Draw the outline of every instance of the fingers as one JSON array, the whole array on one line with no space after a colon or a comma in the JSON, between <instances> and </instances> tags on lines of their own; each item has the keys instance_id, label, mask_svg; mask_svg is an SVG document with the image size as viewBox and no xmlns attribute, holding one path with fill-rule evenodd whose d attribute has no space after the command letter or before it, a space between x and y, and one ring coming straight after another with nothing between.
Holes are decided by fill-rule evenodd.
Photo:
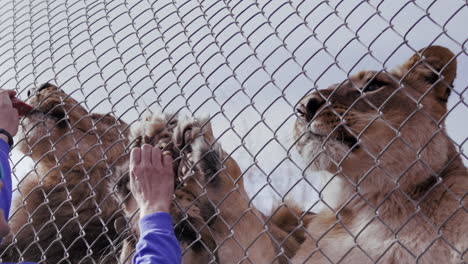
<instances>
[{"instance_id":1,"label":"fingers","mask_svg":"<svg viewBox=\"0 0 468 264\"><path fill-rule=\"evenodd\" d=\"M162 160L163 158L163 167L167 178L165 179L169 179L170 184L170 189L174 189L174 173L172 165L173 164L173 160L172 156L170 152L166 151L163 155Z\"/></svg>"},{"instance_id":2,"label":"fingers","mask_svg":"<svg viewBox=\"0 0 468 264\"><path fill-rule=\"evenodd\" d=\"M135 182L136 178L136 175L134 170L137 165L138 167L141 161L141 149L139 148L133 148L130 155L130 188L132 192L135 192L136 190Z\"/></svg>"},{"instance_id":3,"label":"fingers","mask_svg":"<svg viewBox=\"0 0 468 264\"><path fill-rule=\"evenodd\" d=\"M133 193L138 193L140 191L139 188L139 179L138 179L136 174L132 169L130 172L130 190Z\"/></svg>"},{"instance_id":4,"label":"fingers","mask_svg":"<svg viewBox=\"0 0 468 264\"><path fill-rule=\"evenodd\" d=\"M161 151L158 147L154 147L148 144L144 144L141 148L136 148L132 149L130 156L131 163L134 165L137 165L141 163L150 164L155 168L163 169L163 155ZM172 158L167 163L169 166L172 162ZM170 155L164 155L165 157L169 156L170 158Z\"/></svg>"},{"instance_id":5,"label":"fingers","mask_svg":"<svg viewBox=\"0 0 468 264\"><path fill-rule=\"evenodd\" d=\"M17 108L13 108L12 113L14 120L18 120L18 124L17 122L16 126L20 125L19 124L19 120L20 118L19 113ZM12 134L13 136L17 134L15 132L14 135Z\"/></svg>"},{"instance_id":6,"label":"fingers","mask_svg":"<svg viewBox=\"0 0 468 264\"><path fill-rule=\"evenodd\" d=\"M144 144L141 148L141 162L144 164L151 165L152 163L152 146L148 144Z\"/></svg>"},{"instance_id":7,"label":"fingers","mask_svg":"<svg viewBox=\"0 0 468 264\"><path fill-rule=\"evenodd\" d=\"M135 148L133 149L132 150L130 156L131 163L135 165L139 164L141 161L141 149L139 148Z\"/></svg>"},{"instance_id":8,"label":"fingers","mask_svg":"<svg viewBox=\"0 0 468 264\"><path fill-rule=\"evenodd\" d=\"M17 92L13 90L6 90L10 98L16 96Z\"/></svg>"},{"instance_id":9,"label":"fingers","mask_svg":"<svg viewBox=\"0 0 468 264\"><path fill-rule=\"evenodd\" d=\"M166 168L169 168L172 172L172 167L173 159L170 152L166 151L167 152L163 153L163 162L162 166Z\"/></svg>"},{"instance_id":10,"label":"fingers","mask_svg":"<svg viewBox=\"0 0 468 264\"><path fill-rule=\"evenodd\" d=\"M131 155L131 167L130 188L133 195L140 210L140 216L155 212L169 212L174 185L172 164L172 159L171 155L163 155L160 149L147 144L145 144L140 148L133 148Z\"/></svg>"},{"instance_id":11,"label":"fingers","mask_svg":"<svg viewBox=\"0 0 468 264\"><path fill-rule=\"evenodd\" d=\"M154 166L159 169L162 169L163 164L162 163L162 155L161 150L157 147L153 147L152 150L152 161Z\"/></svg>"}]
</instances>

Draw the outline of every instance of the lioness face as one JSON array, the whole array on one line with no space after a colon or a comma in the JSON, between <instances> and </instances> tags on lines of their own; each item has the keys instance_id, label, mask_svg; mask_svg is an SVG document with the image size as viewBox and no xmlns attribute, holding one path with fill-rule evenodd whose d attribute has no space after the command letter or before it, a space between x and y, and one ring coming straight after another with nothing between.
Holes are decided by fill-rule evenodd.
<instances>
[{"instance_id":1,"label":"lioness face","mask_svg":"<svg viewBox=\"0 0 468 264\"><path fill-rule=\"evenodd\" d=\"M390 72L367 71L358 73L342 83L333 85L326 89L315 91L301 100L297 106L298 119L294 130L298 151L308 159L311 170L324 170L333 173L342 173L355 182L359 182L367 174L371 174L375 171L384 172L391 178L400 176L409 170L416 163L420 166L426 166L435 171L441 170L447 161L449 149L443 126L443 118L446 111L446 104L456 70L456 63L453 53L444 48L435 46L419 51L425 57L415 54L402 67ZM427 155L436 150L441 156Z\"/></svg>"},{"instance_id":2,"label":"lioness face","mask_svg":"<svg viewBox=\"0 0 468 264\"><path fill-rule=\"evenodd\" d=\"M25 117L20 127L19 138L26 138L17 145L23 153L30 153L35 162L49 162L53 164L57 163L61 165L68 164L82 164L86 167L92 166L100 161L107 161L109 165L117 160L123 152L126 144L123 132L126 124L109 115L91 114L77 101L55 86L47 83L38 88L36 92L30 93L27 103L33 106L34 110Z\"/></svg>"}]
</instances>

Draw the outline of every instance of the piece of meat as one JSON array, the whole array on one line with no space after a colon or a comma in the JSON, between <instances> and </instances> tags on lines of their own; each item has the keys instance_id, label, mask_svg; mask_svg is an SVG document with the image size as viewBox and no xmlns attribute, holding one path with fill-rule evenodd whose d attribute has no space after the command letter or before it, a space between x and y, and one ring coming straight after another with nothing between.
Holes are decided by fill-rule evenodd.
<instances>
[{"instance_id":1,"label":"piece of meat","mask_svg":"<svg viewBox=\"0 0 468 264\"><path fill-rule=\"evenodd\" d=\"M14 96L10 96L10 97L13 107L17 109L20 117L26 115L33 110L33 107L30 105L20 100Z\"/></svg>"}]
</instances>

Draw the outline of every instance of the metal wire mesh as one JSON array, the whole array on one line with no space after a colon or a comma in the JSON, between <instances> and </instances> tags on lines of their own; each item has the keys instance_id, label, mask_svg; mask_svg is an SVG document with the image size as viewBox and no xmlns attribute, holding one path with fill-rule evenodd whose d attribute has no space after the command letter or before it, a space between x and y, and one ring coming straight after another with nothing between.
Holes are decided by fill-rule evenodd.
<instances>
[{"instance_id":1,"label":"metal wire mesh","mask_svg":"<svg viewBox=\"0 0 468 264\"><path fill-rule=\"evenodd\" d=\"M438 1L245 1L162 1L52 0L4 1L0 9L0 84L3 89L15 89L21 98L35 105L38 111L23 120L11 157L15 194L10 219L13 233L2 242L0 259L7 262L33 261L44 263L129 263L138 235L138 214L128 190L128 149L146 142L169 149L174 153L178 181L172 212L176 232L183 248L184 263L453 263L464 263L467 248L466 171L467 156L463 150L466 143L467 85L467 32L464 27L468 18L467 2L462 0ZM448 56L442 48L427 54L424 48L437 45L448 47L455 57ZM331 130L320 130L317 125L323 116L330 118ZM189 125L193 143L178 142L176 134L184 136ZM457 60L457 78L451 81L452 62ZM415 53L419 55L413 64L407 61ZM368 192L376 184L381 187L378 192ZM381 87L392 90L391 94L380 91ZM356 75L360 70L374 70Z\"/></svg>"}]
</instances>

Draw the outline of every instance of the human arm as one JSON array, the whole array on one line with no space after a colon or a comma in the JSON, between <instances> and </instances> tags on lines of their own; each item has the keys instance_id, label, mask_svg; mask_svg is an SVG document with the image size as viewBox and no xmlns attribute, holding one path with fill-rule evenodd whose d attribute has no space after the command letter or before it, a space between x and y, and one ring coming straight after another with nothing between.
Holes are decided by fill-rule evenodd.
<instances>
[{"instance_id":1,"label":"human arm","mask_svg":"<svg viewBox=\"0 0 468 264\"><path fill-rule=\"evenodd\" d=\"M158 264L181 263L181 251L179 243L174 234L171 216L166 212L157 212L145 215L141 218L139 223L140 233L140 238L136 246L136 252L133 259L133 264Z\"/></svg>"},{"instance_id":2,"label":"human arm","mask_svg":"<svg viewBox=\"0 0 468 264\"><path fill-rule=\"evenodd\" d=\"M9 227L7 223L8 219L12 196L12 187L10 167L8 159L9 145L4 141L0 139L0 241L1 243L1 238L7 235L9 231Z\"/></svg>"},{"instance_id":3,"label":"human arm","mask_svg":"<svg viewBox=\"0 0 468 264\"><path fill-rule=\"evenodd\" d=\"M0 181L1 179L0 188L0 239L9 233L9 228L7 222L8 219L12 196L12 188L11 171L8 158L9 156L10 147L8 144L8 138L5 134L0 134ZM7 90L0 90L0 127L12 135L15 136L18 130L19 120L18 111L13 107L10 97L16 95L15 91Z\"/></svg>"},{"instance_id":4,"label":"human arm","mask_svg":"<svg viewBox=\"0 0 468 264\"><path fill-rule=\"evenodd\" d=\"M181 252L179 244L174 234L171 217L169 212L174 186L174 182L172 166L172 157L169 155L163 155L159 149L148 145L143 145L142 149L138 148L133 149L131 154L130 177L130 187L133 195L140 209L140 238L136 247L136 252L132 262L135 264L152 263L157 264L168 263L181 263Z\"/></svg>"}]
</instances>

